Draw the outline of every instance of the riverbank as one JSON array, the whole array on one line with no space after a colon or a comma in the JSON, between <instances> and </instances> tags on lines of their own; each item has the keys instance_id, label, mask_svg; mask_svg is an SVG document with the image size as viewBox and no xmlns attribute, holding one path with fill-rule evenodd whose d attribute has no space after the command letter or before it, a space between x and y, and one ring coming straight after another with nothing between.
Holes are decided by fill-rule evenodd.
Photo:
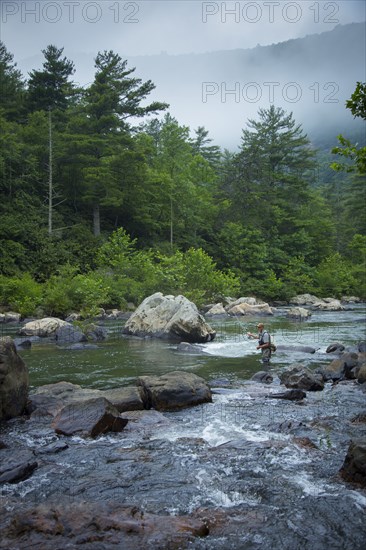
<instances>
[{"instance_id":1,"label":"riverbank","mask_svg":"<svg viewBox=\"0 0 366 550\"><path fill-rule=\"evenodd\" d=\"M2 426L0 438L7 448L1 450L2 458L15 454L38 464L33 474L22 483L1 485L2 509L0 524L3 536L0 548L28 548L35 544L45 549L59 547L113 548L117 546L132 549L147 545L153 548L235 549L240 548L301 549L351 548L363 550L366 532L363 520L366 508L366 491L343 481L339 474L350 440L366 435L366 423L356 420L365 410L365 392L354 380L335 385L327 384L324 392L308 392L302 403L267 398L280 390L279 381L276 377L272 386L248 382L235 389L214 389L213 402L179 412L161 414L156 411L136 411L122 414L129 422L123 432L92 439L57 436L48 423L17 418Z\"/></svg>"}]
</instances>

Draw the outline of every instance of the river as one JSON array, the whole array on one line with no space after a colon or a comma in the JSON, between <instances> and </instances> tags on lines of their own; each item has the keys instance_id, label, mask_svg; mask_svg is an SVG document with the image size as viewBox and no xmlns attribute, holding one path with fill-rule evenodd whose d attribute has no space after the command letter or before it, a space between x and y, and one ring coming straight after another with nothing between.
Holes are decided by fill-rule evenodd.
<instances>
[{"instance_id":1,"label":"river","mask_svg":"<svg viewBox=\"0 0 366 550\"><path fill-rule=\"evenodd\" d=\"M157 340L122 337L119 323L109 323L110 338L96 349L80 351L61 349L52 344L34 345L32 349L19 352L29 366L31 387L65 380L87 387L103 389L134 383L137 376L185 369L205 378L214 389L213 402L184 411L152 415L150 422L131 414L131 420L123 432L86 440L77 437L67 438L68 448L61 453L47 456L29 479L17 484L4 484L0 490L7 514L43 503L49 506L60 504L115 502L134 505L147 513L172 516L187 515L206 520L211 528L208 536L194 539L178 547L201 550L254 549L293 550L366 550L366 491L346 483L338 476L351 438L366 435L366 424L354 422L356 415L365 412L365 394L352 381L335 385L327 384L323 392L308 392L303 404L265 397L270 392L282 391L275 373L295 362L314 368L331 360L325 350L329 344L336 341L351 346L365 338L366 306L354 304L342 312L314 312L310 320L300 323L288 320L285 308L264 321L278 344L311 346L318 350L313 354L292 351L276 352L272 357L270 369L274 376L273 385L266 386L248 381L253 374L262 368L255 342L246 338L245 333L254 329L259 318L209 320L218 333L214 342L197 346L197 354L180 353L176 345ZM0 439L20 449L36 452L59 439L49 426L35 426L15 419L1 429ZM123 548L104 541L86 548ZM166 541L155 548L179 548ZM56 548L51 541L44 548Z\"/></svg>"}]
</instances>

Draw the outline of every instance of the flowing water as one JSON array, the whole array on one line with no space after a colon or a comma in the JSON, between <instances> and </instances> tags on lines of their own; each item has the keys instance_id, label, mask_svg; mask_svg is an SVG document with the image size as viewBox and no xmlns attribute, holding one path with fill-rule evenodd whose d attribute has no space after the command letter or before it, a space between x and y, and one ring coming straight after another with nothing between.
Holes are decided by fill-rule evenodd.
<instances>
[{"instance_id":1,"label":"flowing water","mask_svg":"<svg viewBox=\"0 0 366 550\"><path fill-rule=\"evenodd\" d=\"M15 485L2 485L0 492L9 510L23 504L111 500L137 506L148 512L173 515L191 515L211 522L210 536L192 541L187 547L199 550L253 549L366 550L366 491L343 482L338 475L351 438L366 435L366 425L351 422L356 415L365 411L365 394L352 382L327 387L321 392L309 392L304 404L268 398L268 394L283 390L275 373L295 362L314 367L331 361L325 350L330 343L338 341L350 347L365 339L365 305L354 306L342 312L315 312L309 321L299 323L288 321L285 309L264 322L278 344L315 347L317 351L313 354L288 350L273 355L270 368L275 380L270 386L249 382L250 377L262 368L255 341L246 339L247 330L253 331L259 319L251 318L249 322L235 319L209 321L217 331L217 339L204 345L196 345L194 354L180 352L177 345L158 340L121 337L119 324L109 324L107 328L113 336L94 350L66 350L52 344L36 345L30 350L20 352L29 367L32 387L65 380L85 386L101 389L133 384L139 375L161 374L174 370L187 370L205 378L214 388L213 402L183 411L160 414L153 411L150 420L132 412L129 423L123 432L85 441L78 437L66 438L70 447L61 453L50 455L29 479ZM27 422L12 421L0 436L6 442L36 452L59 438L48 426L29 426Z\"/></svg>"}]
</instances>

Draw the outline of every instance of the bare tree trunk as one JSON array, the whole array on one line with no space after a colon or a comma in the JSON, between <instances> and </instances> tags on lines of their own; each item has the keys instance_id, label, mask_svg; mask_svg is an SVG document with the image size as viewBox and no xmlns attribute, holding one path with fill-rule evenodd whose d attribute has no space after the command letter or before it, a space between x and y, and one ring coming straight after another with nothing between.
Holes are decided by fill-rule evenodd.
<instances>
[{"instance_id":1,"label":"bare tree trunk","mask_svg":"<svg viewBox=\"0 0 366 550\"><path fill-rule=\"evenodd\" d=\"M51 237L53 228L51 223L53 222L52 217L53 211L52 213L53 205L53 154L52 131L52 120L51 109L49 106L49 117L48 115L49 123L49 179L48 202L48 233Z\"/></svg>"},{"instance_id":2,"label":"bare tree trunk","mask_svg":"<svg viewBox=\"0 0 366 550\"><path fill-rule=\"evenodd\" d=\"M173 204L172 195L170 198L170 243L172 249L173 247Z\"/></svg>"},{"instance_id":3,"label":"bare tree trunk","mask_svg":"<svg viewBox=\"0 0 366 550\"><path fill-rule=\"evenodd\" d=\"M99 206L97 203L93 208L93 228L94 236L98 237L100 234L100 211Z\"/></svg>"}]
</instances>

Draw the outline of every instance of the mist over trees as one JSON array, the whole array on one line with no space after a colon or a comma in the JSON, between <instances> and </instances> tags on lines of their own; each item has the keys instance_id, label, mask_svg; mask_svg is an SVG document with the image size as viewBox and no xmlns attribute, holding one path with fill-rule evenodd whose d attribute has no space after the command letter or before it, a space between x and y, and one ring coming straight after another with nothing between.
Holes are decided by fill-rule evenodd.
<instances>
[{"instance_id":1,"label":"mist over trees","mask_svg":"<svg viewBox=\"0 0 366 550\"><path fill-rule=\"evenodd\" d=\"M126 307L127 302L137 303L153 291L185 294L199 305L230 295L254 295L270 300L284 300L299 292L312 292L321 296L353 294L366 298L365 144L354 144L351 136L339 136L339 146L333 150L316 150L292 114L275 105L259 110L256 117L247 121L237 154L214 145L206 127L189 128L167 111L169 106L162 101L148 101L155 86L151 80L143 81L120 55L107 51L96 54L94 81L82 89L73 84L74 62L63 56L63 49L50 44L44 51L43 69L31 71L26 81L17 69L12 54L0 42L0 84L2 91L0 110L0 279L1 307L16 309L26 316L41 313L65 315L75 308L89 313L99 307ZM365 84L359 81L346 106L355 117L365 118Z\"/></svg>"}]
</instances>

